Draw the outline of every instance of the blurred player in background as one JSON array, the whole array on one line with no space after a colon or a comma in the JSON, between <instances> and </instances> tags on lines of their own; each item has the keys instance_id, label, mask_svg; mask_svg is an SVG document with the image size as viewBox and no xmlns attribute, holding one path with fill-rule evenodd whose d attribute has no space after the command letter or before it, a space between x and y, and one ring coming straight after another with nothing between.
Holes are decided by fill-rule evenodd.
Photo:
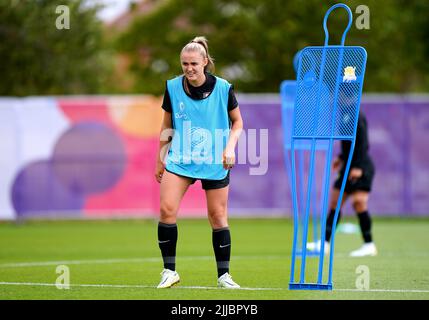
<instances>
[{"instance_id":1,"label":"blurred player in background","mask_svg":"<svg viewBox=\"0 0 429 320\"><path fill-rule=\"evenodd\" d=\"M217 264L218 286L225 288L240 288L238 284L233 281L229 272L229 266L231 251L231 238L227 216L227 207L230 172L235 162L235 148L243 126L240 110L231 84L209 72L214 69L213 59L209 55L207 41L204 37L196 37L182 48L180 58L183 75L167 81L163 102L164 116L161 130L160 155L157 160L155 178L160 184L160 220L158 226L158 240L164 264L164 268L158 288L168 288L179 282L180 278L175 268L176 246L178 235L176 220L180 203L190 185L200 180L205 191L208 211L208 219L212 228L212 242ZM174 133L166 136L172 136L171 146L164 164L165 149L170 142L162 134L169 129L174 129ZM224 133L219 140L219 130Z\"/></svg>"},{"instance_id":2,"label":"blurred player in background","mask_svg":"<svg viewBox=\"0 0 429 320\"><path fill-rule=\"evenodd\" d=\"M371 229L372 223L368 208L368 201L372 186L372 183L375 172L374 164L369 154L369 145L367 123L366 117L361 111L359 115L356 136L355 146L351 163L349 173L344 192L337 222L337 226L341 217L341 208L347 199L351 198L353 208L357 215L364 243L360 248L350 253L351 257L373 256L377 255L377 249L373 241L372 233ZM330 210L326 224L326 234L324 243L325 247L325 253L329 253L330 248L329 243L332 234L335 211L340 192L341 185L351 145L351 142L342 140L341 143L341 153L333 162L333 170L340 170L332 190L330 202ZM312 242L307 244L307 249L310 250L320 249L320 241L316 243Z\"/></svg>"}]
</instances>

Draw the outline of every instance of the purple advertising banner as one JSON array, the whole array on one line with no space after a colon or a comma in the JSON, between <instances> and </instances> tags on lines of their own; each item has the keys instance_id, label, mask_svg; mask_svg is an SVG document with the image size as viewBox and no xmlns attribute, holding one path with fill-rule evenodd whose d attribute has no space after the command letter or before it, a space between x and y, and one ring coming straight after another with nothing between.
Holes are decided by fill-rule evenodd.
<instances>
[{"instance_id":1,"label":"purple advertising banner","mask_svg":"<svg viewBox=\"0 0 429 320\"><path fill-rule=\"evenodd\" d=\"M119 97L71 97L66 98L40 97L0 99L0 150L0 167L2 174L0 181L0 220L42 216L83 218L120 217L157 217L159 213L159 185L154 178L153 172L159 144L159 130L162 117L161 98L148 96L134 97L123 96ZM375 164L376 171L369 200L369 211L376 216L429 216L429 149L427 141L429 134L429 95L366 95L362 97L361 110L367 115L370 146L369 152ZM237 94L244 123L244 130L237 145L236 166L232 169L230 179L229 213L231 217L242 217L292 216L292 195L287 167L290 163L290 144L285 141L291 137L291 111L283 118L280 94ZM180 214L195 217L206 217L207 211L204 191L197 182L188 191L181 204ZM304 178L309 166L308 143L300 146L307 149L295 155L298 172L303 167ZM322 172L326 162L326 149L323 145L316 150L316 172ZM297 191L298 205L304 203L306 178L299 180ZM326 178L316 174L316 203L321 204L322 181ZM348 202L343 211L347 215L355 215ZM332 171L327 185L331 187L337 173ZM338 153L339 145L336 141L333 153L334 158Z\"/></svg>"},{"instance_id":2,"label":"purple advertising banner","mask_svg":"<svg viewBox=\"0 0 429 320\"><path fill-rule=\"evenodd\" d=\"M364 95L360 109L367 115L369 132L370 153L377 167L369 202L369 209L376 215L398 216L421 215L429 215L429 152L427 140L429 136L429 96L373 95ZM268 156L266 173L259 175L250 174L250 167L258 168L263 172L263 161L248 161L254 158L248 149L247 164L238 164L231 173L230 206L231 215L281 215L290 216L292 211L291 196L283 149L282 120L280 97L274 95L266 96L245 96L239 97L240 106L249 145L249 129L256 129L257 143L256 153L261 155L264 151L260 140L264 129L268 131ZM345 207L345 214L353 212L348 203ZM335 147L334 156L338 151L338 146Z\"/></svg>"}]
</instances>

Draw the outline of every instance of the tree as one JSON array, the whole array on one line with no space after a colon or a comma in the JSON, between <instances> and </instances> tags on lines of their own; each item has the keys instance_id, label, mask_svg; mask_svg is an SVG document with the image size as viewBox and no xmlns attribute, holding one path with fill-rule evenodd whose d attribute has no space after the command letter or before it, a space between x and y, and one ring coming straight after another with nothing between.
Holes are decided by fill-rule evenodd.
<instances>
[{"instance_id":1,"label":"tree","mask_svg":"<svg viewBox=\"0 0 429 320\"><path fill-rule=\"evenodd\" d=\"M82 0L24 0L20 1L12 0L1 0L0 5L0 95L18 96L43 94L47 95L81 93L100 93L108 71L109 54L104 50L103 29L102 23L96 17L97 7L84 6ZM59 29L57 23L63 11L56 11L59 4L67 6L69 13L70 29Z\"/></svg>"},{"instance_id":2,"label":"tree","mask_svg":"<svg viewBox=\"0 0 429 320\"><path fill-rule=\"evenodd\" d=\"M137 78L133 91L140 92L161 94L165 86L165 80L181 73L179 61L179 53L184 44L197 35L204 35L208 38L211 52L217 61L216 65L217 73L234 83L237 91L246 92L277 92L282 80L295 78L292 62L296 52L307 45L324 45L324 32L322 26L324 14L337 1L301 0L288 1L276 0L165 0L155 11L143 17L137 17L125 32L115 41L117 50L128 55L131 59L130 72ZM346 3L351 7L355 19L360 15L354 11L360 5L366 5L370 10L370 29L357 29L354 21L347 38L346 45L362 45L368 50L368 63L364 91L390 92L428 91L429 81L426 76L428 67L425 59L429 51L427 14L429 6L426 0L416 0L412 2L402 0L392 1L387 3L375 0L351 0ZM329 17L330 44L339 43L348 20L345 11L338 10Z\"/></svg>"}]
</instances>

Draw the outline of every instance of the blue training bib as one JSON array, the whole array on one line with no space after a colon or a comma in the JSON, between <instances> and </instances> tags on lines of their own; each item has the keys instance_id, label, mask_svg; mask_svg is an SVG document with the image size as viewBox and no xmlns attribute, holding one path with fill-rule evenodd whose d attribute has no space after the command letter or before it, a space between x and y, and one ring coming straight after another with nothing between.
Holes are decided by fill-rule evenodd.
<instances>
[{"instance_id":1,"label":"blue training bib","mask_svg":"<svg viewBox=\"0 0 429 320\"><path fill-rule=\"evenodd\" d=\"M231 85L224 79L217 77L214 89L209 96L201 100L195 100L188 96L183 88L183 75L167 81L167 88L170 96L172 107L172 120L174 132L173 138L166 162L166 169L174 173L188 177L200 179L220 180L225 178L228 172L223 168L222 159L222 155L228 141L230 130L230 122L228 112L228 98L229 90Z\"/></svg>"}]
</instances>

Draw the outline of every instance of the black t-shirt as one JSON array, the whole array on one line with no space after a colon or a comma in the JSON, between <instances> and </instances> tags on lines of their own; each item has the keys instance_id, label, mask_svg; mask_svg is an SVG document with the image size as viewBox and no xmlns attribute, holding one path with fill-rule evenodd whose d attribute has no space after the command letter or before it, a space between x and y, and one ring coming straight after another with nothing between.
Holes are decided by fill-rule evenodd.
<instances>
[{"instance_id":1,"label":"black t-shirt","mask_svg":"<svg viewBox=\"0 0 429 320\"><path fill-rule=\"evenodd\" d=\"M365 170L368 166L372 164L372 160L369 155L369 141L368 136L367 121L363 113L359 113L356 135L356 139L355 146L351 163L351 168L360 168ZM341 143L341 153L339 157L343 160L344 168L350 151L351 143L350 141L346 141L342 140Z\"/></svg>"},{"instance_id":2,"label":"black t-shirt","mask_svg":"<svg viewBox=\"0 0 429 320\"><path fill-rule=\"evenodd\" d=\"M215 86L216 82L216 77L209 73L206 73L206 81L200 87L195 87L188 83L188 87L190 94L184 90L186 94L190 97L195 100L201 100L209 96L213 90ZM166 84L166 87L163 100L162 107L166 112L172 113L172 108L170 96ZM232 84L229 90L228 101L228 111L235 109L238 105L238 103L233 90ZM183 82L188 80L184 76L183 78Z\"/></svg>"}]
</instances>

